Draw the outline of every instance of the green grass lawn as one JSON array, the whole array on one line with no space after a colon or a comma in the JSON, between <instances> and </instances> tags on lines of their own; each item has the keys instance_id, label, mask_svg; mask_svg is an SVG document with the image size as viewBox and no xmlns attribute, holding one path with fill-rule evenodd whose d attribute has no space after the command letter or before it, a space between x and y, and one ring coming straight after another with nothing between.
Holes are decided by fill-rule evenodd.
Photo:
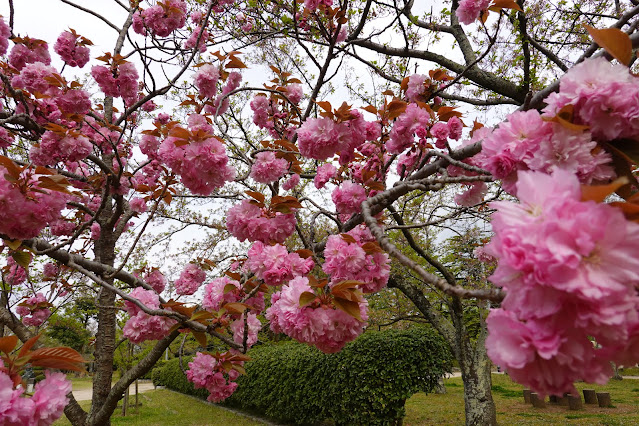
<instances>
[{"instance_id":1,"label":"green grass lawn","mask_svg":"<svg viewBox=\"0 0 639 426\"><path fill-rule=\"evenodd\" d=\"M610 393L614 408L602 408L586 404L582 410L572 411L567 407L547 404L545 409L535 408L523 401L522 386L512 382L508 376L493 374L493 396L497 410L497 420L500 425L560 425L565 424L588 425L639 425L639 380L626 379L622 381L610 381L608 385L601 386L579 383L575 386L580 391L585 388L589 388ZM452 378L445 381L447 394L416 394L406 402L405 426L428 425L459 425L464 423L464 410L462 378Z\"/></svg>"},{"instance_id":2,"label":"green grass lawn","mask_svg":"<svg viewBox=\"0 0 639 426\"><path fill-rule=\"evenodd\" d=\"M237 415L221 408L207 404L190 397L166 390L154 390L139 394L139 401L143 404L139 408L139 413L135 413L135 408L131 407L126 417L121 416L121 408L117 409L111 420L113 425L152 426L243 426L263 424L251 420L243 416ZM71 425L64 416L53 425L62 426ZM84 401L79 403L86 411L90 405L90 401ZM134 397L131 397L131 404L134 404Z\"/></svg>"},{"instance_id":3,"label":"green grass lawn","mask_svg":"<svg viewBox=\"0 0 639 426\"><path fill-rule=\"evenodd\" d=\"M524 403L522 393L522 386L512 382L507 375L493 374L493 395L497 409L497 420L500 425L560 425L564 424L585 425L639 425L639 380L626 379L622 381L612 381L604 386L577 384L578 390L590 388L600 391L610 392L614 408L602 408L586 404L582 410L572 411L566 407L547 404L546 409L538 409ZM141 405L137 414L133 407L125 418L121 416L119 407L112 419L113 425L162 426L214 425L225 426L239 426L260 424L247 418L183 395L165 390L156 390L139 394ZM405 426L429 425L460 425L464 423L464 410L462 378L445 379L447 394L416 394L406 402ZM89 387L91 383L89 379L73 379L74 390ZM53 424L57 426L69 425L65 418ZM83 408L88 409L90 401L82 401Z\"/></svg>"}]
</instances>

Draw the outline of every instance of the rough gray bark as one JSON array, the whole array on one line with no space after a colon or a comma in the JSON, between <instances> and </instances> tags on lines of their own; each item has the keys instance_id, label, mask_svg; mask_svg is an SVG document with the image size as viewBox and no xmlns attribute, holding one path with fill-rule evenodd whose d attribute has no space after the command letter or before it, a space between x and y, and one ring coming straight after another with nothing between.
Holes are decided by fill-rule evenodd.
<instances>
[{"instance_id":1,"label":"rough gray bark","mask_svg":"<svg viewBox=\"0 0 639 426\"><path fill-rule=\"evenodd\" d=\"M492 396L491 363L487 355L485 347L485 327L483 327L479 337L476 342L472 342L463 321L463 306L460 300L455 297L449 304L452 322L443 317L437 310L433 309L429 301L419 289L410 283L398 277L392 276L389 281L389 287L397 288L408 297L431 324L449 343L454 356L459 363L462 375L464 390L466 425L471 426L489 426L496 425L496 409Z\"/></svg>"}]
</instances>

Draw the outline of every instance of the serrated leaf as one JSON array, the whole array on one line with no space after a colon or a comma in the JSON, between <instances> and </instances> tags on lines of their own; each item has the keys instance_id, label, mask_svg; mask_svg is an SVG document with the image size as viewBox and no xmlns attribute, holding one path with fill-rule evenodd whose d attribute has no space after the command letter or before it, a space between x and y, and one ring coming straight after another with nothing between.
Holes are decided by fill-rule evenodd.
<instances>
[{"instance_id":1,"label":"serrated leaf","mask_svg":"<svg viewBox=\"0 0 639 426\"><path fill-rule=\"evenodd\" d=\"M238 364L233 364L233 366L232 368L237 371L242 375L246 375L247 374L245 368L242 366Z\"/></svg>"},{"instance_id":2,"label":"serrated leaf","mask_svg":"<svg viewBox=\"0 0 639 426\"><path fill-rule=\"evenodd\" d=\"M22 346L19 352L18 356L21 357L25 356L30 350L41 336L40 334L39 334L26 341Z\"/></svg>"},{"instance_id":3,"label":"serrated leaf","mask_svg":"<svg viewBox=\"0 0 639 426\"><path fill-rule=\"evenodd\" d=\"M16 250L21 246L22 242L21 240L3 240L4 244L10 248L12 250Z\"/></svg>"},{"instance_id":4,"label":"serrated leaf","mask_svg":"<svg viewBox=\"0 0 639 426\"><path fill-rule=\"evenodd\" d=\"M363 322L360 311L359 307L359 303L347 300L340 298L334 298L333 301L334 305L339 309L350 315L358 320L358 321Z\"/></svg>"},{"instance_id":5,"label":"serrated leaf","mask_svg":"<svg viewBox=\"0 0 639 426\"><path fill-rule=\"evenodd\" d=\"M239 69L246 68L248 67L239 59L235 56L231 54L229 62L225 65L226 70L227 69L231 69L235 68Z\"/></svg>"},{"instance_id":6,"label":"serrated leaf","mask_svg":"<svg viewBox=\"0 0 639 426\"><path fill-rule=\"evenodd\" d=\"M26 269L28 268L31 261L33 257L31 253L27 251L18 251L10 253L12 257L16 262L16 263Z\"/></svg>"},{"instance_id":7,"label":"serrated leaf","mask_svg":"<svg viewBox=\"0 0 639 426\"><path fill-rule=\"evenodd\" d=\"M365 284L363 282L355 280L344 280L346 281L342 281L335 285L331 287L331 291L334 293L335 292L339 292L344 290L349 289L357 288L357 286Z\"/></svg>"},{"instance_id":8,"label":"serrated leaf","mask_svg":"<svg viewBox=\"0 0 639 426\"><path fill-rule=\"evenodd\" d=\"M227 270L226 272L225 270L225 275L226 275L233 279L234 280L238 281L241 279L241 275L238 273L232 272Z\"/></svg>"},{"instance_id":9,"label":"serrated leaf","mask_svg":"<svg viewBox=\"0 0 639 426\"><path fill-rule=\"evenodd\" d=\"M406 102L399 100L393 100L387 105L386 109L389 119L394 119L398 117L403 113L404 113L406 109L408 104Z\"/></svg>"},{"instance_id":10,"label":"serrated leaf","mask_svg":"<svg viewBox=\"0 0 639 426\"><path fill-rule=\"evenodd\" d=\"M632 42L626 33L616 28L597 29L586 24L583 24L592 38L600 47L604 49L612 56L624 65L628 66L632 58Z\"/></svg>"},{"instance_id":11,"label":"serrated leaf","mask_svg":"<svg viewBox=\"0 0 639 426\"><path fill-rule=\"evenodd\" d=\"M264 194L258 192L252 191L244 191L246 192L244 193L253 198L259 202L264 203L265 199L265 198Z\"/></svg>"},{"instance_id":12,"label":"serrated leaf","mask_svg":"<svg viewBox=\"0 0 639 426\"><path fill-rule=\"evenodd\" d=\"M206 348L208 344L206 334L203 332L196 331L192 331L192 333L197 342L199 343L201 347Z\"/></svg>"},{"instance_id":13,"label":"serrated leaf","mask_svg":"<svg viewBox=\"0 0 639 426\"><path fill-rule=\"evenodd\" d=\"M203 310L195 312L191 317L191 320L195 321L199 321L213 318L213 314L211 312L204 310Z\"/></svg>"},{"instance_id":14,"label":"serrated leaf","mask_svg":"<svg viewBox=\"0 0 639 426\"><path fill-rule=\"evenodd\" d=\"M357 242L354 237L348 234L344 233L340 234L340 235L343 240L349 243L356 244Z\"/></svg>"},{"instance_id":15,"label":"serrated leaf","mask_svg":"<svg viewBox=\"0 0 639 426\"><path fill-rule=\"evenodd\" d=\"M310 250L306 249L301 249L294 252L304 259L312 257L314 253Z\"/></svg>"},{"instance_id":16,"label":"serrated leaf","mask_svg":"<svg viewBox=\"0 0 639 426\"><path fill-rule=\"evenodd\" d=\"M371 255L375 253L382 252L384 252L383 251L380 246L377 242L366 242L362 247L362 248L366 253Z\"/></svg>"},{"instance_id":17,"label":"serrated leaf","mask_svg":"<svg viewBox=\"0 0 639 426\"><path fill-rule=\"evenodd\" d=\"M241 314L243 313L250 308L250 306L244 303L232 302L233 303L228 303L222 306L224 307L227 311L228 312L232 314Z\"/></svg>"},{"instance_id":18,"label":"serrated leaf","mask_svg":"<svg viewBox=\"0 0 639 426\"><path fill-rule=\"evenodd\" d=\"M313 302L317 297L314 293L306 291L300 295L299 302L300 307L303 307Z\"/></svg>"}]
</instances>

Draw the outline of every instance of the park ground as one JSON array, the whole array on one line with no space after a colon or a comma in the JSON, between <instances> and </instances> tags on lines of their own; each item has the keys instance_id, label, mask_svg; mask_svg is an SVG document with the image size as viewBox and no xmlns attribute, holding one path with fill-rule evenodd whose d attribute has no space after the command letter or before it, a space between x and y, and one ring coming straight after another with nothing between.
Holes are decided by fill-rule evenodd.
<instances>
[{"instance_id":1,"label":"park ground","mask_svg":"<svg viewBox=\"0 0 639 426\"><path fill-rule=\"evenodd\" d=\"M600 391L610 392L613 406L609 408L587 405L582 410L572 411L565 407L548 404L544 409L534 408L523 401L522 386L512 382L507 375L493 374L493 394L497 408L498 424L503 425L562 425L566 424L585 425L639 425L639 380L627 379L620 381L612 381L604 386L577 384L577 389L591 388ZM136 409L131 407L126 417L122 417L118 409L112 420L113 425L160 426L204 425L211 426L239 426L265 424L251 415L245 416L224 408L164 389L146 390L138 396L141 406ZM418 393L407 401L404 426L431 425L459 425L464 423L463 385L460 377L452 377L445 380L447 394L428 394ZM74 392L90 388L90 379L75 379L74 384ZM59 426L70 424L64 418L53 424ZM80 404L87 408L91 402L84 401Z\"/></svg>"}]
</instances>

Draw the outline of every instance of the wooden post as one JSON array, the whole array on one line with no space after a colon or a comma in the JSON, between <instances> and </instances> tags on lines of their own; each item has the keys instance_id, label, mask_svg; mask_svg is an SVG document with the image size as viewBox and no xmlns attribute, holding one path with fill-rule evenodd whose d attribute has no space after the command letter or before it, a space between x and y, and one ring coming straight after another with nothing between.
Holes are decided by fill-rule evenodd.
<instances>
[{"instance_id":1,"label":"wooden post","mask_svg":"<svg viewBox=\"0 0 639 426\"><path fill-rule=\"evenodd\" d=\"M139 413L139 397L138 399L139 394L138 383L138 379L136 379L135 382L135 412L138 413Z\"/></svg>"},{"instance_id":2,"label":"wooden post","mask_svg":"<svg viewBox=\"0 0 639 426\"><path fill-rule=\"evenodd\" d=\"M531 403L531 390L529 389L524 389L523 392L524 402L527 403Z\"/></svg>"},{"instance_id":3,"label":"wooden post","mask_svg":"<svg viewBox=\"0 0 639 426\"><path fill-rule=\"evenodd\" d=\"M603 393L596 393L596 397L598 401L599 407L612 407L610 393L606 392L601 392Z\"/></svg>"},{"instance_id":4,"label":"wooden post","mask_svg":"<svg viewBox=\"0 0 639 426\"><path fill-rule=\"evenodd\" d=\"M583 408L581 397L578 393L577 395L569 395L568 398L569 406L570 410L578 410Z\"/></svg>"},{"instance_id":5,"label":"wooden post","mask_svg":"<svg viewBox=\"0 0 639 426\"><path fill-rule=\"evenodd\" d=\"M539 398L537 393L535 392L531 392L530 396L532 403L533 406L537 408L545 408L545 403L544 399Z\"/></svg>"},{"instance_id":6,"label":"wooden post","mask_svg":"<svg viewBox=\"0 0 639 426\"><path fill-rule=\"evenodd\" d=\"M583 390L584 402L587 404L597 404L597 396L595 390L591 389L585 389Z\"/></svg>"}]
</instances>

